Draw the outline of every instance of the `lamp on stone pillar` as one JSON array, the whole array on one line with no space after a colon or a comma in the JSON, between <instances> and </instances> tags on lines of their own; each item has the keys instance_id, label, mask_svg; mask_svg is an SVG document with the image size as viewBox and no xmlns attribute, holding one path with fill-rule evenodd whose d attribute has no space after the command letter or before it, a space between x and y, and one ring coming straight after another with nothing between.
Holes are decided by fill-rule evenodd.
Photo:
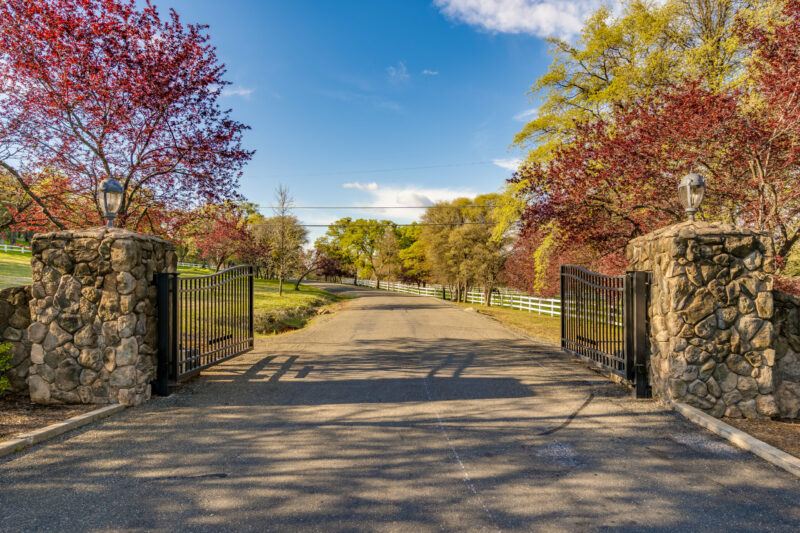
<instances>
[{"instance_id":1,"label":"lamp on stone pillar","mask_svg":"<svg viewBox=\"0 0 800 533\"><path fill-rule=\"evenodd\" d=\"M124 190L122 186L116 179L110 177L105 179L100 183L99 190L99 200L101 209L103 210L104 216L107 220L107 227L113 227L113 221L116 217L122 202Z\"/></svg>"},{"instance_id":2,"label":"lamp on stone pillar","mask_svg":"<svg viewBox=\"0 0 800 533\"><path fill-rule=\"evenodd\" d=\"M705 190L705 182L700 174L694 173L688 173L681 181L678 188L679 196L680 201L691 221L695 220L694 216L703 201Z\"/></svg>"}]
</instances>

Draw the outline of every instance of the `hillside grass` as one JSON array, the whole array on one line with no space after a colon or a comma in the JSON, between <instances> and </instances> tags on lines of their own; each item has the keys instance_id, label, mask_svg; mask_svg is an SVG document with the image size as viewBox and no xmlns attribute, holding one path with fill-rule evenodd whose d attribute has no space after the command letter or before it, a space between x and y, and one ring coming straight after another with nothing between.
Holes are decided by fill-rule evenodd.
<instances>
[{"instance_id":1,"label":"hillside grass","mask_svg":"<svg viewBox=\"0 0 800 533\"><path fill-rule=\"evenodd\" d=\"M561 320L559 316L554 317L521 310L497 307L488 307L478 304L470 304L458 303L461 307L474 309L478 313L491 317L505 326L548 344L560 345L561 339Z\"/></svg>"},{"instance_id":2,"label":"hillside grass","mask_svg":"<svg viewBox=\"0 0 800 533\"><path fill-rule=\"evenodd\" d=\"M31 254L25 254L17 252L0 252L0 289L16 286L31 284L31 273L30 266Z\"/></svg>"},{"instance_id":3,"label":"hillside grass","mask_svg":"<svg viewBox=\"0 0 800 533\"><path fill-rule=\"evenodd\" d=\"M301 284L298 291L294 291L294 283L284 282L283 296L278 296L278 281L274 280L256 279L254 283L254 320L257 333L264 335L304 327L320 308L350 298L330 293L317 288ZM0 289L15 286L31 284L30 261L32 255L13 252L0 252ZM214 270L191 267L178 267L178 273L189 276L213 274Z\"/></svg>"}]
</instances>

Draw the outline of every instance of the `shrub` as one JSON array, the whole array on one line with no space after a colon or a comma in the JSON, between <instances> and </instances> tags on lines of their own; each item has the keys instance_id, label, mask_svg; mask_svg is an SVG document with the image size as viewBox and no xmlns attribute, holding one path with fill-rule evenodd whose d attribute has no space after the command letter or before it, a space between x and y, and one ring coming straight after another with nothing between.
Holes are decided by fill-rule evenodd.
<instances>
[{"instance_id":1,"label":"shrub","mask_svg":"<svg viewBox=\"0 0 800 533\"><path fill-rule=\"evenodd\" d=\"M774 288L776 289L794 296L800 296L800 277L779 276L775 276L774 283Z\"/></svg>"}]
</instances>

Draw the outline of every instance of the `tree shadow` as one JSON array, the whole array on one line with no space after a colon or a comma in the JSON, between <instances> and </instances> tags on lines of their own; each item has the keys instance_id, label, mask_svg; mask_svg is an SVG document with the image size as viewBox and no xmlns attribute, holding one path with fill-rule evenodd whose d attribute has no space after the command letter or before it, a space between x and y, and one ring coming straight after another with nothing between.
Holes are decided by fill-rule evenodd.
<instances>
[{"instance_id":1,"label":"tree shadow","mask_svg":"<svg viewBox=\"0 0 800 533\"><path fill-rule=\"evenodd\" d=\"M475 530L544 531L694 531L747 530L794 531L800 519L799 480L697 429L681 418L650 403L629 400L626 390L547 348L516 338L469 340L454 338L328 339L310 336L275 338L268 354L260 349L210 369L176 393L15 456L0 460L0 521L3 530L280 531L471 531Z\"/></svg>"}]
</instances>

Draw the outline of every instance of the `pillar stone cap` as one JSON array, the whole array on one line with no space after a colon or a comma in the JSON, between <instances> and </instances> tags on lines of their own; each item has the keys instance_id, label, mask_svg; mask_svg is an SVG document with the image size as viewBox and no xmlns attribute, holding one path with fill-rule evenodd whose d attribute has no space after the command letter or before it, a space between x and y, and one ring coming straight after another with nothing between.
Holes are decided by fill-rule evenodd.
<instances>
[{"instance_id":1,"label":"pillar stone cap","mask_svg":"<svg viewBox=\"0 0 800 533\"><path fill-rule=\"evenodd\" d=\"M90 238L99 239L109 238L118 239L132 239L140 241L155 242L172 245L172 243L164 238L149 234L145 234L122 228L109 228L104 226L73 230L64 230L38 234L33 237L32 242L39 240Z\"/></svg>"},{"instance_id":2,"label":"pillar stone cap","mask_svg":"<svg viewBox=\"0 0 800 533\"><path fill-rule=\"evenodd\" d=\"M685 239L693 239L699 236L721 235L744 236L767 236L766 232L758 231L728 223L699 221L686 221L680 223L664 227L647 234L631 240L629 244L635 244L662 238L673 238L677 237Z\"/></svg>"}]
</instances>

